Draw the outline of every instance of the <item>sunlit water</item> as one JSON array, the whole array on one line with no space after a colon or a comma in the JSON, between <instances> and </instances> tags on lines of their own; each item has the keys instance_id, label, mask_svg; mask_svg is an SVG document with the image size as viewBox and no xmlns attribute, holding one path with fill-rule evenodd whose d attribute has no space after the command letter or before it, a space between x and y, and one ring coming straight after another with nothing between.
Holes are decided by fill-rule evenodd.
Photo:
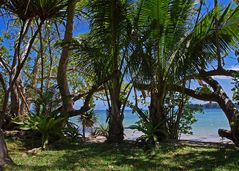
<instances>
[{"instance_id":1,"label":"sunlit water","mask_svg":"<svg viewBox=\"0 0 239 171\"><path fill-rule=\"evenodd\" d=\"M204 113L196 113L195 116L197 120L197 122L192 125L192 129L193 135L181 135L181 139L191 140L202 141L218 142L222 141L217 132L219 128L225 129L229 129L229 125L225 115L221 109L204 109ZM131 125L132 125L139 120L137 114L133 113L130 111L125 111L124 118L124 127L126 128ZM105 110L96 110L97 120L97 124L102 123L100 124L105 124L106 122L107 115ZM125 138L128 139L135 139L141 135L143 134L141 133L133 130L125 129ZM79 124L76 117L70 119L75 123Z\"/></svg>"}]
</instances>

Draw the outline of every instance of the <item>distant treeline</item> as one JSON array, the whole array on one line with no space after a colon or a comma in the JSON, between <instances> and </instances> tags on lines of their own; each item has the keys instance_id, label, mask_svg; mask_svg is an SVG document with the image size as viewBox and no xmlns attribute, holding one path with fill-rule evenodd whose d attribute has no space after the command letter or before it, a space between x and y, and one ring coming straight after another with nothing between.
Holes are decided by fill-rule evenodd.
<instances>
[{"instance_id":1,"label":"distant treeline","mask_svg":"<svg viewBox=\"0 0 239 171\"><path fill-rule=\"evenodd\" d=\"M190 104L189 106L193 108L200 108L209 109L220 108L220 106L216 103L207 103L205 104ZM239 105L237 104L234 105L236 106L234 107L239 108Z\"/></svg>"}]
</instances>

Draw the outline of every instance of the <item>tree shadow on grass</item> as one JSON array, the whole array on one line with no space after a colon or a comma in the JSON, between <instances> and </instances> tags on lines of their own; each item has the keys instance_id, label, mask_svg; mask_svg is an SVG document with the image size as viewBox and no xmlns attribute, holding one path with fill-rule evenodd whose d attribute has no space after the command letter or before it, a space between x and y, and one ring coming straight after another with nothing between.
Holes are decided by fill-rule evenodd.
<instances>
[{"instance_id":1,"label":"tree shadow on grass","mask_svg":"<svg viewBox=\"0 0 239 171\"><path fill-rule=\"evenodd\" d=\"M190 169L193 170L213 170L217 169L232 170L238 170L239 168L239 159L238 161L239 154L237 150L228 149L222 148L218 149L205 151L193 152L189 152L181 154L177 154L173 156L172 155L173 160L177 161L180 163L181 167L185 169L186 170Z\"/></svg>"},{"instance_id":2,"label":"tree shadow on grass","mask_svg":"<svg viewBox=\"0 0 239 171\"><path fill-rule=\"evenodd\" d=\"M153 154L143 151L143 150L128 144L123 144L119 146L115 146L107 144L93 144L83 148L78 152L76 151L72 153L66 153L62 160L66 158L70 161L72 158L81 159L85 160L85 163L81 164L82 167L94 169L101 168L107 168L107 164L117 166L119 167L124 166L133 170L157 170L161 169L166 170L189 170L187 169L196 170L212 170L218 168L223 168L231 170L236 168L234 167L239 166L238 159L239 155L237 150L222 148L213 149L204 147L203 150L195 150L183 152L176 152L179 150L185 151L184 146L161 146L158 153L156 152ZM95 158L99 159L103 159L107 163L97 163L97 161L93 162ZM162 155L167 153L172 153L172 156L164 156ZM79 158L79 153L81 153L81 158ZM77 160L70 162L77 162Z\"/></svg>"},{"instance_id":3,"label":"tree shadow on grass","mask_svg":"<svg viewBox=\"0 0 239 171\"><path fill-rule=\"evenodd\" d=\"M23 171L23 170L27 171L31 170L32 171L45 171L50 169L52 168L46 165L41 166L27 165L10 165L12 166L8 166L2 170L5 171Z\"/></svg>"},{"instance_id":4,"label":"tree shadow on grass","mask_svg":"<svg viewBox=\"0 0 239 171\"><path fill-rule=\"evenodd\" d=\"M57 146L50 150L50 153L39 155L39 159L47 156L43 156L47 154L50 159L52 154L57 158L48 165L34 166L34 162L32 165L24 166L20 165L18 170L48 170L49 168L52 170L79 170L83 169L88 170L159 170L212 170L220 167L229 170L238 169L239 165L238 157L239 157L238 151L230 149L220 148L214 149L205 147L201 148L197 147L192 150L189 147L164 145L154 152L146 151L137 147L133 144L123 143L125 144L115 145L103 143L102 144L68 145ZM59 156L55 156L54 152L63 152L63 155Z\"/></svg>"},{"instance_id":5,"label":"tree shadow on grass","mask_svg":"<svg viewBox=\"0 0 239 171\"><path fill-rule=\"evenodd\" d=\"M114 145L106 144L92 144L83 146L79 150L79 146L71 147L67 153L54 164L55 166L60 168L65 166L67 162L70 169L84 168L86 169L93 170L101 168L102 170L106 170L113 166L117 171L117 168L126 168L129 170L189 170L187 169L196 170L200 169L203 170L212 170L212 168L223 167L230 169L233 169L239 162L237 161L239 156L237 151L230 149L221 148L213 150L208 150L198 151L191 151L184 153L174 153L178 150L183 150L184 147L180 146L161 146L158 153L156 152L153 154L149 152L146 152L131 144L123 144L118 146ZM175 155L169 156L162 156L166 153L171 153Z\"/></svg>"},{"instance_id":6,"label":"tree shadow on grass","mask_svg":"<svg viewBox=\"0 0 239 171\"><path fill-rule=\"evenodd\" d=\"M117 170L122 169L129 170L146 170L154 165L151 161L144 158L141 158L143 153L144 153L142 149L135 148L134 146L127 144L116 145L108 144L91 144L89 145L82 145L79 149L79 146L72 146L67 151L63 157L58 159L53 165L56 167L61 168L66 166L66 163L68 163L67 169L74 170L78 170L81 168L88 170Z\"/></svg>"}]
</instances>

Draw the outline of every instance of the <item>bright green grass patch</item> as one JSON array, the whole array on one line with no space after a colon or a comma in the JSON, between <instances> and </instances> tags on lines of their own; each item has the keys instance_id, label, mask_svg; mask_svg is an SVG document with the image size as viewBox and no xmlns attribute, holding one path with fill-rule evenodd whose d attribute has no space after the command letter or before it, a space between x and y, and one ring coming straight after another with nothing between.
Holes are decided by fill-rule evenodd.
<instances>
[{"instance_id":1,"label":"bright green grass patch","mask_svg":"<svg viewBox=\"0 0 239 171\"><path fill-rule=\"evenodd\" d=\"M5 170L13 171L17 170L32 171L77 171L94 170L98 171L105 170L133 170L137 171L146 170L214 170L239 170L239 155L238 151L234 149L200 147L178 146L176 147L172 145L163 145L158 149L154 151L146 151L131 144L127 143L119 145L99 144L89 144L85 145L73 144L55 147L49 150L43 151L36 155L26 155L26 150L21 142L17 141L18 142L8 142L8 146L10 151L10 154L17 166L7 166Z\"/></svg>"}]
</instances>

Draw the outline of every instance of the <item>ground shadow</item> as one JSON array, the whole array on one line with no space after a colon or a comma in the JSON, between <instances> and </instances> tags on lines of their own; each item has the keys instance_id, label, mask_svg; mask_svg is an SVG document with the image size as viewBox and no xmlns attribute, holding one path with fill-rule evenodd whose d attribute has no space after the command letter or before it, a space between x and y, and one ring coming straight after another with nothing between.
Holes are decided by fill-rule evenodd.
<instances>
[{"instance_id":1,"label":"ground shadow","mask_svg":"<svg viewBox=\"0 0 239 171\"><path fill-rule=\"evenodd\" d=\"M64 154L49 165L39 166L30 165L26 166L19 165L17 170L46 170L50 168L52 170L79 170L83 169L88 170L105 170L118 170L124 168L123 170L192 170L213 170L222 167L228 170L232 170L235 166L239 165L239 154L237 150L230 148L221 147L215 148L206 148L184 146L178 145L178 146L166 144L162 145L156 150L145 150L136 146L134 143L126 143L117 145L102 143L96 144L87 144L81 145L77 144L57 145L50 151L56 151L60 152L64 151ZM45 158L44 154L37 156L38 158ZM193 147L193 151L189 149Z\"/></svg>"}]
</instances>

